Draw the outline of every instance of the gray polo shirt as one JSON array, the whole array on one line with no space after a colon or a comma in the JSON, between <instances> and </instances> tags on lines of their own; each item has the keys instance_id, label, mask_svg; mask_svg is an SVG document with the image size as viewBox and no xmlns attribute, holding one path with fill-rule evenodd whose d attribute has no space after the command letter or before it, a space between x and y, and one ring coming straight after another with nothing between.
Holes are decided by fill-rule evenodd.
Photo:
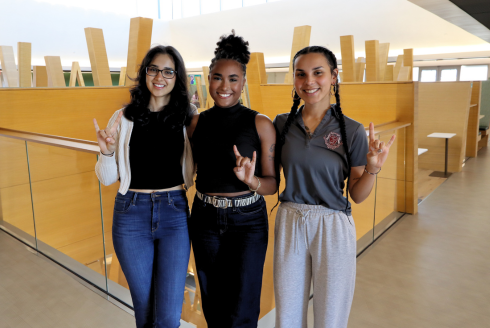
<instances>
[{"instance_id":1,"label":"gray polo shirt","mask_svg":"<svg viewBox=\"0 0 490 328\"><path fill-rule=\"evenodd\" d=\"M328 110L321 122L315 131L311 139L307 136L302 117L300 108L295 120L291 125L282 149L281 163L283 167L286 183L286 188L280 196L280 202L292 202L300 204L321 205L332 209L345 211L346 206L346 199L343 194L343 190L348 172L346 158L338 119L332 113L332 109ZM363 166L367 164L368 143L366 133L363 125L345 116L346 131L350 154L352 167ZM277 115L273 122L277 132L281 134L289 113ZM350 215L351 209L350 203L346 214Z\"/></svg>"}]
</instances>

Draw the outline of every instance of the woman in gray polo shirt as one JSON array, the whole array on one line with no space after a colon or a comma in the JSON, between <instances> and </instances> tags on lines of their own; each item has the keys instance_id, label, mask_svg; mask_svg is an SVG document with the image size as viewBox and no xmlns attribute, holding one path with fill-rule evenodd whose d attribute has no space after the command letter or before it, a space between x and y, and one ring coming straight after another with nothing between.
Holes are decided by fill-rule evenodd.
<instances>
[{"instance_id":1,"label":"woman in gray polo shirt","mask_svg":"<svg viewBox=\"0 0 490 328\"><path fill-rule=\"evenodd\" d=\"M314 289L314 327L342 328L347 326L354 290L356 267L356 234L349 201L349 194L356 204L364 201L370 194L377 174L385 161L395 136L386 144L374 139L374 126L370 123L370 135L368 144L364 127L359 123L343 115L340 104L337 61L333 53L324 47L312 46L300 50L293 59L294 88L293 93L294 102L290 113L277 115L274 122L278 135L276 150L276 164L283 167L286 181L286 188L279 198L281 202L276 217L275 233L274 278L276 305L276 328L306 328L307 309L312 278ZM336 104L330 106L330 98L335 94ZM342 193L347 179L346 198ZM301 98L305 105L298 109Z\"/></svg>"}]
</instances>

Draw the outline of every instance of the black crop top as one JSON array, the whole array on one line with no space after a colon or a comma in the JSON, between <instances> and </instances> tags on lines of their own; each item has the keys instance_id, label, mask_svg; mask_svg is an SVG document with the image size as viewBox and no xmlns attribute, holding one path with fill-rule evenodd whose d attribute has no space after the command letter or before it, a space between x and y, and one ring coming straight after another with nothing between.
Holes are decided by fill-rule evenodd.
<instances>
[{"instance_id":1,"label":"black crop top","mask_svg":"<svg viewBox=\"0 0 490 328\"><path fill-rule=\"evenodd\" d=\"M255 123L257 112L238 104L229 108L222 108L215 106L201 113L192 138L194 155L194 160L197 164L196 189L203 193L231 193L249 190L248 186L237 178L233 170L236 166L236 157L233 150L233 145L237 146L238 150L242 156L252 158L254 150L257 157L256 162L255 175L261 177L261 144Z\"/></svg>"},{"instance_id":2,"label":"black crop top","mask_svg":"<svg viewBox=\"0 0 490 328\"><path fill-rule=\"evenodd\" d=\"M134 123L130 139L129 160L131 173L131 177L129 189L164 189L173 187L184 183L182 171L181 160L184 149L184 143L183 128L171 129L168 123L162 122L158 117L158 112L151 112L149 118L149 123L143 126L137 122Z\"/></svg>"}]
</instances>

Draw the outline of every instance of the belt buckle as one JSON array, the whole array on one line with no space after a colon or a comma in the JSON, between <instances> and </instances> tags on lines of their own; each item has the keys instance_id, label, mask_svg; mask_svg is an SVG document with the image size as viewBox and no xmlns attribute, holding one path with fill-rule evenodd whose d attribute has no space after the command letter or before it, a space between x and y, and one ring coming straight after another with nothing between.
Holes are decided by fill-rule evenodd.
<instances>
[{"instance_id":1,"label":"belt buckle","mask_svg":"<svg viewBox=\"0 0 490 328\"><path fill-rule=\"evenodd\" d=\"M228 199L226 197L212 196L212 205L217 208L226 209L228 208ZM219 206L219 200L223 200L225 205L222 207L223 206Z\"/></svg>"}]
</instances>

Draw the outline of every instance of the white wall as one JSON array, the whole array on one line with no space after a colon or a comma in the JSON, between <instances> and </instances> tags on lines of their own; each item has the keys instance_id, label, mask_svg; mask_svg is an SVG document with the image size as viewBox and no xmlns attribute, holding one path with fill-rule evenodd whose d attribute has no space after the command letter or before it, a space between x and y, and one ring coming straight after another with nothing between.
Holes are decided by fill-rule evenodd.
<instances>
[{"instance_id":1,"label":"white wall","mask_svg":"<svg viewBox=\"0 0 490 328\"><path fill-rule=\"evenodd\" d=\"M130 16L110 13L93 10L89 10L61 5L52 5L31 0L0 0L1 15L0 22L0 45L8 45L13 46L15 55L17 59L17 42L32 42L32 65L45 65L44 56L61 56L63 68L71 68L72 61L79 61L82 68L90 68L90 64L84 29L89 26L103 29L106 48L110 67L119 70L121 66L126 66L128 48ZM168 22L158 20L154 20L152 42L162 44L171 42Z\"/></svg>"}]
</instances>

